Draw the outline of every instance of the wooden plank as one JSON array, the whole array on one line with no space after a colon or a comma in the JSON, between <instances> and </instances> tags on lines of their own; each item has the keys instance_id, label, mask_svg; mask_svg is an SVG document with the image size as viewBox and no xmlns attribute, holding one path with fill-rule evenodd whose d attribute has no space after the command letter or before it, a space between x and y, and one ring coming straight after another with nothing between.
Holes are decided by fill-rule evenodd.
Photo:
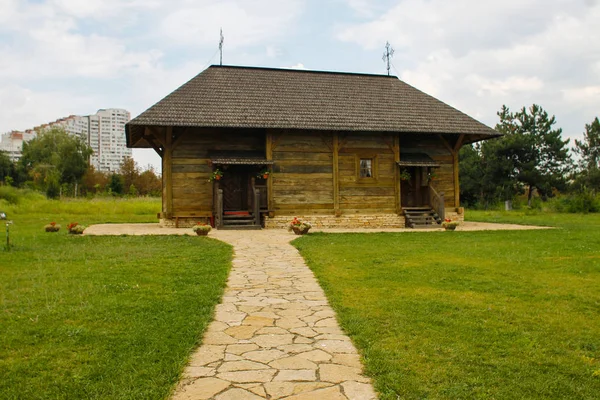
<instances>
[{"instance_id":1,"label":"wooden plank","mask_svg":"<svg viewBox=\"0 0 600 400\"><path fill-rule=\"evenodd\" d=\"M368 209L362 208L344 208L343 210L344 214L395 214L395 210L392 208L388 208L382 207L384 208L372 208Z\"/></svg>"},{"instance_id":2,"label":"wooden plank","mask_svg":"<svg viewBox=\"0 0 600 400\"><path fill-rule=\"evenodd\" d=\"M452 155L454 153L454 149L453 148L449 143L443 136L444 135L439 134L438 136L441 141L443 144Z\"/></svg>"},{"instance_id":3,"label":"wooden plank","mask_svg":"<svg viewBox=\"0 0 600 400\"><path fill-rule=\"evenodd\" d=\"M165 203L167 216L173 212L172 169L172 129L174 129L170 126L166 128L165 139L164 155L163 160L163 174L165 181L165 197L164 201Z\"/></svg>"},{"instance_id":4,"label":"wooden plank","mask_svg":"<svg viewBox=\"0 0 600 400\"><path fill-rule=\"evenodd\" d=\"M339 204L340 201L339 196L339 179L340 175L339 168L339 139L338 132L333 132L333 141L332 148L333 158L332 162L333 166L333 192L334 208L334 212L338 215L340 207Z\"/></svg>"},{"instance_id":5,"label":"wooden plank","mask_svg":"<svg viewBox=\"0 0 600 400\"><path fill-rule=\"evenodd\" d=\"M281 197L275 196L275 205L288 204L308 204L310 205L315 204L319 204L332 202L333 200L331 195L323 195L325 196L309 194L311 195L302 195L297 195L286 197Z\"/></svg>"},{"instance_id":6,"label":"wooden plank","mask_svg":"<svg viewBox=\"0 0 600 400\"><path fill-rule=\"evenodd\" d=\"M207 158L176 158L174 155L172 164L175 165L196 165L201 164L208 165L209 163L209 159Z\"/></svg>"},{"instance_id":7,"label":"wooden plank","mask_svg":"<svg viewBox=\"0 0 600 400\"><path fill-rule=\"evenodd\" d=\"M343 196L395 196L395 187L391 186L387 187L373 187L356 186L352 187L344 187L340 189L340 195Z\"/></svg>"},{"instance_id":8,"label":"wooden plank","mask_svg":"<svg viewBox=\"0 0 600 400\"><path fill-rule=\"evenodd\" d=\"M332 166L332 160L331 156L328 160L322 161L312 160L306 159L284 160L279 160L275 163L278 167L282 168L298 166ZM310 153L299 153L302 154L312 154Z\"/></svg>"},{"instance_id":9,"label":"wooden plank","mask_svg":"<svg viewBox=\"0 0 600 400\"><path fill-rule=\"evenodd\" d=\"M275 207L276 210L292 210L296 209L307 210L328 210L329 212L333 211L333 203L320 203L318 204L276 204Z\"/></svg>"},{"instance_id":10,"label":"wooden plank","mask_svg":"<svg viewBox=\"0 0 600 400\"><path fill-rule=\"evenodd\" d=\"M269 210L273 210L273 186L274 184L273 165L269 165L269 171L272 173L267 181L267 202ZM266 133L265 154L267 161L272 161L274 156L274 151L273 134L270 130Z\"/></svg>"},{"instance_id":11,"label":"wooden plank","mask_svg":"<svg viewBox=\"0 0 600 400\"><path fill-rule=\"evenodd\" d=\"M273 159L277 162L297 160L315 161L319 161L325 163L331 163L332 159L332 153L327 153L299 152L285 152L277 151L273 153Z\"/></svg>"},{"instance_id":12,"label":"wooden plank","mask_svg":"<svg viewBox=\"0 0 600 400\"><path fill-rule=\"evenodd\" d=\"M454 207L460 207L460 199L459 178L459 159L458 152L454 152L454 177L453 175L454 181Z\"/></svg>"},{"instance_id":13,"label":"wooden plank","mask_svg":"<svg viewBox=\"0 0 600 400\"><path fill-rule=\"evenodd\" d=\"M210 173L213 168L206 164L183 164L185 165L177 164L172 164L172 173Z\"/></svg>"},{"instance_id":14,"label":"wooden plank","mask_svg":"<svg viewBox=\"0 0 600 400\"><path fill-rule=\"evenodd\" d=\"M312 180L319 179L327 179L332 180L332 173L313 173L309 174L301 173L294 173L282 172L275 175L276 183L283 179L297 180L302 181L308 179Z\"/></svg>"},{"instance_id":15,"label":"wooden plank","mask_svg":"<svg viewBox=\"0 0 600 400\"><path fill-rule=\"evenodd\" d=\"M332 165L295 165L283 166L278 164L274 166L274 173L283 173L306 174L326 174L324 173L332 174L333 170Z\"/></svg>"},{"instance_id":16,"label":"wooden plank","mask_svg":"<svg viewBox=\"0 0 600 400\"><path fill-rule=\"evenodd\" d=\"M359 153L366 156L370 155L385 154L392 154L384 143L381 148L375 148L359 147L351 148L347 146L338 151L345 154L350 153L354 154Z\"/></svg>"},{"instance_id":17,"label":"wooden plank","mask_svg":"<svg viewBox=\"0 0 600 400\"><path fill-rule=\"evenodd\" d=\"M463 143L465 136L465 134L461 134L458 139L453 149L453 150L456 154L460 149Z\"/></svg>"}]
</instances>

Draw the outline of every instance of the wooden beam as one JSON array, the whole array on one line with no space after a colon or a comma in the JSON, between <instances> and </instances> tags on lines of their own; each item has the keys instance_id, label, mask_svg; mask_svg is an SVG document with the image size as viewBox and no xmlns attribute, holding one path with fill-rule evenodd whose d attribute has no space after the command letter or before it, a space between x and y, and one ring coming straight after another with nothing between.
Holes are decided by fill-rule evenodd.
<instances>
[{"instance_id":1,"label":"wooden beam","mask_svg":"<svg viewBox=\"0 0 600 400\"><path fill-rule=\"evenodd\" d=\"M444 145L448 150L452 155L454 153L454 149L453 148L445 138L440 134L438 134L438 136Z\"/></svg>"},{"instance_id":2,"label":"wooden beam","mask_svg":"<svg viewBox=\"0 0 600 400\"><path fill-rule=\"evenodd\" d=\"M454 207L460 207L460 197L459 174L459 153L457 152L453 152L453 163L454 197Z\"/></svg>"},{"instance_id":3,"label":"wooden beam","mask_svg":"<svg viewBox=\"0 0 600 400\"><path fill-rule=\"evenodd\" d=\"M153 136L160 146L160 147L164 148L165 146L165 142L163 136L162 138L163 135L158 132L159 127L147 127L146 129L149 134L149 135Z\"/></svg>"},{"instance_id":4,"label":"wooden beam","mask_svg":"<svg viewBox=\"0 0 600 400\"><path fill-rule=\"evenodd\" d=\"M148 134L147 136L146 132L148 131L148 127L144 130L146 131L142 137L145 140L149 143L158 155L162 158L164 153L162 148L157 144L153 135L152 134Z\"/></svg>"},{"instance_id":5,"label":"wooden beam","mask_svg":"<svg viewBox=\"0 0 600 400\"><path fill-rule=\"evenodd\" d=\"M273 203L273 166L272 163L269 167L270 173L269 179L267 181L267 194L268 210L274 210ZM266 134L266 146L265 144L266 152L266 161L273 161L273 150L274 146L273 139L274 141L273 134L269 130ZM273 211L270 211L269 217L274 217Z\"/></svg>"},{"instance_id":6,"label":"wooden beam","mask_svg":"<svg viewBox=\"0 0 600 400\"><path fill-rule=\"evenodd\" d=\"M274 151L278 146L284 135L283 131L282 133L281 131L278 136L271 134L272 137L271 142L271 150Z\"/></svg>"},{"instance_id":7,"label":"wooden beam","mask_svg":"<svg viewBox=\"0 0 600 400\"><path fill-rule=\"evenodd\" d=\"M176 135L174 136L172 144L172 148L175 149L181 142L183 138L187 133L189 129L189 128L186 127Z\"/></svg>"},{"instance_id":8,"label":"wooden beam","mask_svg":"<svg viewBox=\"0 0 600 400\"><path fill-rule=\"evenodd\" d=\"M323 142L327 147L329 150L333 152L333 145L330 139L332 138L325 133L321 133L320 136Z\"/></svg>"},{"instance_id":9,"label":"wooden beam","mask_svg":"<svg viewBox=\"0 0 600 400\"><path fill-rule=\"evenodd\" d=\"M332 147L333 155L333 190L334 208L334 212L336 216L340 216L339 191L339 136L338 132L333 132L333 143Z\"/></svg>"},{"instance_id":10,"label":"wooden beam","mask_svg":"<svg viewBox=\"0 0 600 400\"><path fill-rule=\"evenodd\" d=\"M398 214L402 211L401 205L401 195L400 172L400 168L398 164L400 160L400 141L399 134L396 134L393 139L394 163L395 163L394 170L395 207Z\"/></svg>"},{"instance_id":11,"label":"wooden beam","mask_svg":"<svg viewBox=\"0 0 600 400\"><path fill-rule=\"evenodd\" d=\"M347 143L347 142L349 135L350 134L345 134L343 133L339 135L339 141L338 139L339 144L338 147L338 151L341 151Z\"/></svg>"},{"instance_id":12,"label":"wooden beam","mask_svg":"<svg viewBox=\"0 0 600 400\"><path fill-rule=\"evenodd\" d=\"M172 170L172 138L173 140L172 132L173 128L170 126L166 128L165 140L166 140L164 149L163 164L163 176L165 187L165 198L163 202L165 206L166 212L169 217L172 215L173 209L173 193Z\"/></svg>"},{"instance_id":13,"label":"wooden beam","mask_svg":"<svg viewBox=\"0 0 600 400\"><path fill-rule=\"evenodd\" d=\"M461 134L456 142L453 150L454 152L458 152L460 149L463 143L465 136L465 134Z\"/></svg>"}]
</instances>

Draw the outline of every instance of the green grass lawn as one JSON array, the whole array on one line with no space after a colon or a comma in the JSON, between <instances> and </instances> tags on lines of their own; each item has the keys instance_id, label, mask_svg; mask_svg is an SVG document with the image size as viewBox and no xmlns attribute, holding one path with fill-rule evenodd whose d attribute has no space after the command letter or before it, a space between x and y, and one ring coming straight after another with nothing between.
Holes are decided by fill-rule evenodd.
<instances>
[{"instance_id":1,"label":"green grass lawn","mask_svg":"<svg viewBox=\"0 0 600 400\"><path fill-rule=\"evenodd\" d=\"M81 237L66 234L66 224L74 221L86 225L103 222L156 222L156 213L160 208L160 200L24 201L16 205L0 204L14 222L11 228L12 248L7 252L0 244L0 399L84 398L89 399L164 399L176 383L191 351L198 343L222 294L230 266L232 250L229 245L207 238L170 236L152 237ZM59 233L45 233L42 226L54 220L63 226Z\"/></svg>"},{"instance_id":2,"label":"green grass lawn","mask_svg":"<svg viewBox=\"0 0 600 400\"><path fill-rule=\"evenodd\" d=\"M372 377L382 399L600 399L600 216L529 213L489 213L468 211L467 218L480 221L522 223L559 226L559 229L532 231L376 233L370 234L311 234L294 242L322 285L344 328L352 338L364 357L367 373Z\"/></svg>"}]
</instances>

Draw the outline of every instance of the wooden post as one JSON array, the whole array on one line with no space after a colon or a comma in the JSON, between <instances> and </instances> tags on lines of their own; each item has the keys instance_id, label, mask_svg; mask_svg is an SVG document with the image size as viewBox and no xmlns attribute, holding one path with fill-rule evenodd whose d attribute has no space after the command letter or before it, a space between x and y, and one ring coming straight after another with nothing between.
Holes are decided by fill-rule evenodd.
<instances>
[{"instance_id":1,"label":"wooden post","mask_svg":"<svg viewBox=\"0 0 600 400\"><path fill-rule=\"evenodd\" d=\"M400 168L398 164L400 160L400 141L399 134L395 134L393 139L394 141L393 145L394 155L394 164L395 162L394 171L395 171L394 176L395 201L396 214L400 214L401 210L401 195L400 172Z\"/></svg>"},{"instance_id":2,"label":"wooden post","mask_svg":"<svg viewBox=\"0 0 600 400\"><path fill-rule=\"evenodd\" d=\"M273 192L273 167L272 163L269 167L270 175L267 181L267 205L269 212L269 217L274 217ZM266 161L273 161L273 135L269 130L266 134Z\"/></svg>"},{"instance_id":3,"label":"wooden post","mask_svg":"<svg viewBox=\"0 0 600 400\"><path fill-rule=\"evenodd\" d=\"M334 214L337 216L341 215L339 200L339 136L338 132L334 132L333 135L333 145L332 143L333 151L333 192L334 210Z\"/></svg>"},{"instance_id":4,"label":"wooden post","mask_svg":"<svg viewBox=\"0 0 600 400\"><path fill-rule=\"evenodd\" d=\"M454 184L454 207L458 208L459 206L460 208L460 198L459 175L459 159L458 152L456 151L452 153L453 157L453 166L454 172L453 170Z\"/></svg>"},{"instance_id":5,"label":"wooden post","mask_svg":"<svg viewBox=\"0 0 600 400\"><path fill-rule=\"evenodd\" d=\"M255 221L254 220L255 225L259 226L261 225L260 206L260 190L255 188L254 188L253 192L254 196L254 205L253 209Z\"/></svg>"},{"instance_id":6,"label":"wooden post","mask_svg":"<svg viewBox=\"0 0 600 400\"><path fill-rule=\"evenodd\" d=\"M456 142L452 152L453 157L454 177L454 190L455 194L454 199L454 205L456 208L460 207L460 196L459 173L459 152L465 137L465 135L461 134Z\"/></svg>"},{"instance_id":7,"label":"wooden post","mask_svg":"<svg viewBox=\"0 0 600 400\"><path fill-rule=\"evenodd\" d=\"M166 128L165 143L163 162L163 171L165 187L165 197L164 202L167 214L167 218L171 218L173 211L173 196L172 173L172 138L173 128L170 126Z\"/></svg>"}]
</instances>

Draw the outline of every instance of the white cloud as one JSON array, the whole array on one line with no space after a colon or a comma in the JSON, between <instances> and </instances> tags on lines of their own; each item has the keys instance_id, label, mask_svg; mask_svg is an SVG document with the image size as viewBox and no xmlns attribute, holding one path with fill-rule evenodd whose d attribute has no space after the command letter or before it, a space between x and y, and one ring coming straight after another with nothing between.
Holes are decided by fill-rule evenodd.
<instances>
[{"instance_id":1,"label":"white cloud","mask_svg":"<svg viewBox=\"0 0 600 400\"><path fill-rule=\"evenodd\" d=\"M275 0L235 1L231 0L215 3L204 3L200 5L181 7L167 15L160 25L161 34L174 45L185 46L217 46L219 39L219 30L223 29L226 50L233 50L241 47L259 44L264 41L277 41L283 39L283 33L290 29L291 23L303 12L303 2L298 0L280 1Z\"/></svg>"},{"instance_id":2,"label":"white cloud","mask_svg":"<svg viewBox=\"0 0 600 400\"><path fill-rule=\"evenodd\" d=\"M43 123L51 122L61 117L80 112L83 114L87 110L95 109L97 106L93 96L86 96L69 94L58 91L36 91L14 84L4 86L0 86L0 104L4 105L0 109L0 120L5 127L4 132L12 129L21 130L28 129Z\"/></svg>"},{"instance_id":3,"label":"white cloud","mask_svg":"<svg viewBox=\"0 0 600 400\"><path fill-rule=\"evenodd\" d=\"M394 64L401 69L398 73L403 80L492 125L496 122L495 112L504 103L514 108L538 102L571 131L577 131L577 124L583 126L589 107L600 111L600 98L596 84L600 79L600 30L597 23L600 17L600 5L598 1L582 3L560 0L545 2L538 0L508 0L501 2L483 2L476 0L459 0L451 2L440 0L405 0L371 20L363 23L338 25L334 33L340 41L357 44L367 51L382 49L387 39L396 49Z\"/></svg>"},{"instance_id":4,"label":"white cloud","mask_svg":"<svg viewBox=\"0 0 600 400\"><path fill-rule=\"evenodd\" d=\"M307 69L303 63L298 63L296 64L288 67L284 67L284 68L289 69L306 70Z\"/></svg>"}]
</instances>

